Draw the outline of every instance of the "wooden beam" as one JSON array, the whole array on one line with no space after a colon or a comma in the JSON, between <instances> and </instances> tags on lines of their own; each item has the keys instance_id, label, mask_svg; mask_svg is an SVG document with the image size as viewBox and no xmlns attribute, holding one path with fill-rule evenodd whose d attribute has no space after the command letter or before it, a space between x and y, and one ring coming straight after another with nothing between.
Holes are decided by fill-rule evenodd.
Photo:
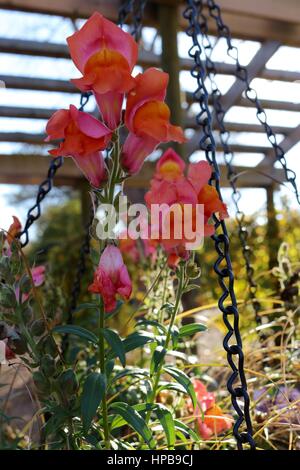
<instances>
[{"instance_id":1,"label":"wooden beam","mask_svg":"<svg viewBox=\"0 0 300 470\"><path fill-rule=\"evenodd\" d=\"M11 106L0 106L0 117L17 118L42 119L48 119L59 109L31 108L19 107ZM251 124L228 122L226 125L227 130L231 132L244 132L263 133L265 132L263 126L256 124ZM273 131L278 134L282 134L285 135L291 132L294 128L282 126L273 126ZM186 117L184 121L184 128L198 128L197 124L194 117Z\"/></svg>"},{"instance_id":2,"label":"wooden beam","mask_svg":"<svg viewBox=\"0 0 300 470\"><path fill-rule=\"evenodd\" d=\"M0 81L4 82L6 89L22 89L44 91L58 92L71 93L80 93L80 91L70 82L62 80L49 79L29 77L21 77L6 75L0 75Z\"/></svg>"},{"instance_id":3,"label":"wooden beam","mask_svg":"<svg viewBox=\"0 0 300 470\"><path fill-rule=\"evenodd\" d=\"M15 54L36 56L45 57L70 59L68 48L66 45L62 44L49 43L34 41L10 39L8 38L0 38L0 52ZM300 80L300 72L281 70L274 70L262 68L263 69L258 70L256 76L265 79L283 81L295 81ZM161 57L151 51L141 49L139 52L139 58L138 62L141 66L146 67L154 66L161 67ZM235 75L235 65L216 61L215 65L218 74ZM179 58L180 66L180 70L191 70L193 64L193 60L189 58Z\"/></svg>"},{"instance_id":4,"label":"wooden beam","mask_svg":"<svg viewBox=\"0 0 300 470\"><path fill-rule=\"evenodd\" d=\"M265 65L268 61L278 49L281 44L277 41L266 41L260 48L251 61L247 68L248 72L248 79L250 83L257 75L260 72L265 68ZM244 81L237 79L233 84L226 94L221 98L221 103L225 112L226 112L234 105L238 102L242 94L246 90L246 85Z\"/></svg>"},{"instance_id":5,"label":"wooden beam","mask_svg":"<svg viewBox=\"0 0 300 470\"><path fill-rule=\"evenodd\" d=\"M300 103L295 103L287 101L274 100L260 99L260 102L263 108L267 109L282 110L289 111L300 112ZM242 97L236 104L236 106L248 107L252 107L255 105L246 98ZM194 102L193 93L189 92L185 92L185 98L188 103L191 104ZM210 102L211 105L211 99Z\"/></svg>"},{"instance_id":6,"label":"wooden beam","mask_svg":"<svg viewBox=\"0 0 300 470\"><path fill-rule=\"evenodd\" d=\"M0 155L0 163L1 167L0 178L0 184L29 184L38 185L45 179L49 167L50 157L46 156L26 155ZM272 178L279 182L284 181L284 176L283 171L274 168L268 173L260 172L253 168L239 166L235 168L239 176L238 183L240 187L266 187L273 183ZM54 183L58 186L67 185L79 187L83 179L83 177L71 158L66 158L64 164L58 171L55 177ZM126 188L148 188L150 180L154 172L155 163L147 162L143 165L141 172L137 175L128 179L126 182ZM227 168L221 165L221 183L222 187L230 187L226 176Z\"/></svg>"},{"instance_id":7,"label":"wooden beam","mask_svg":"<svg viewBox=\"0 0 300 470\"><path fill-rule=\"evenodd\" d=\"M283 5L281 0L269 0L262 2L258 0L254 2L238 2L235 0L230 0L231 4L231 8L226 8L225 4L229 0L221 0L224 7L223 20L230 27L232 36L244 39L249 39L261 41L270 39L279 41L288 45L296 46L300 46L300 33L299 14L294 15L293 13L298 10L294 4L299 0L286 0ZM118 13L118 8L120 4L120 0L63 0L0 0L0 8L58 15L73 18L87 18L96 10L100 11L103 15L116 22ZM152 26L157 26L158 21L157 16L157 0L149 0L146 10L144 24ZM181 16L180 21L180 27L184 30L188 23ZM210 21L210 31L212 35L216 30L215 24ZM268 8L275 1L276 1L276 8L272 7ZM180 9L181 13L185 7L184 2ZM262 3L269 5L260 9ZM248 10L245 10L245 4L248 4ZM244 10L244 14L240 14L240 6L242 11ZM165 4L167 0L163 0ZM281 3L281 7L277 7ZM290 21L292 17L294 21Z\"/></svg>"},{"instance_id":8,"label":"wooden beam","mask_svg":"<svg viewBox=\"0 0 300 470\"><path fill-rule=\"evenodd\" d=\"M224 12L234 13L241 16L264 18L270 20L276 20L283 21L294 24L299 22L300 14L300 4L298 0L285 0L285 3L280 0L251 0L251 2L247 2L232 0L218 0L218 4Z\"/></svg>"},{"instance_id":9,"label":"wooden beam","mask_svg":"<svg viewBox=\"0 0 300 470\"><path fill-rule=\"evenodd\" d=\"M45 134L37 133L9 132L0 132L0 142L12 142L25 143L33 145L44 145L51 146L50 142L45 142ZM230 146L234 152L243 153L266 153L269 149L269 147L263 146L254 146L246 145L234 144ZM197 150L199 150L198 142L198 136L192 141L188 142L186 146L189 155L190 155ZM217 151L222 151L222 148L220 144L217 144Z\"/></svg>"}]
</instances>

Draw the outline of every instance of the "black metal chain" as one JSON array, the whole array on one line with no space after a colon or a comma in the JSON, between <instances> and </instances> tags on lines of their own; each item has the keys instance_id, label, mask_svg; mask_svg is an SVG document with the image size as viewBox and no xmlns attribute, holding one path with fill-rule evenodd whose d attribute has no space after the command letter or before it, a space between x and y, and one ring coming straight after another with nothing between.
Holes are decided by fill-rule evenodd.
<instances>
[{"instance_id":1,"label":"black metal chain","mask_svg":"<svg viewBox=\"0 0 300 470\"><path fill-rule=\"evenodd\" d=\"M251 449L255 449L255 443L252 436L252 425L250 415L250 404L244 368L244 358L241 335L239 329L239 315L234 288L234 277L229 249L229 239L225 221L214 215L214 221L216 233L212 236L218 256L217 260L214 265L214 269L218 276L219 283L223 292L219 300L218 305L223 314L223 320L228 330L223 342L224 348L227 353L227 359L232 371L227 382L227 387L231 396L232 404L238 416L233 428L233 432L236 439L238 450L244 450L244 444L249 444ZM207 160L213 168L213 173L209 183L217 190L220 198L222 198L220 188L220 175L215 153L216 146L212 131L212 118L208 103L208 94L205 84L205 70L201 58L203 52L199 40L201 33L198 17L198 10L199 0L187 0L187 6L183 13L184 18L188 21L187 35L192 38L193 44L189 50L189 55L195 62L190 74L197 80L197 88L194 94L194 100L200 104L200 110L196 120L203 130L203 135L199 143L200 147L205 153ZM225 302L229 297L231 304L226 306ZM240 430L245 423L246 431Z\"/></svg>"},{"instance_id":2,"label":"black metal chain","mask_svg":"<svg viewBox=\"0 0 300 470\"><path fill-rule=\"evenodd\" d=\"M90 216L88 221L84 228L84 238L80 250L79 258L76 271L76 274L71 293L71 299L70 306L68 314L68 324L72 324L72 317L73 313L77 306L78 299L80 295L83 275L85 274L86 268L86 259L90 252L90 245L91 235L90 231L94 218L94 208L91 204L90 212Z\"/></svg>"},{"instance_id":3,"label":"black metal chain","mask_svg":"<svg viewBox=\"0 0 300 470\"><path fill-rule=\"evenodd\" d=\"M53 181L57 171L63 164L64 158L60 156L51 159L48 170L47 177L39 186L36 198L35 204L28 210L25 224L23 229L17 236L20 242L22 249L29 243L29 230L31 226L34 222L40 218L41 214L41 204L42 202L53 187ZM88 101L89 101L90 93L82 93L80 100L80 106L79 110L83 110Z\"/></svg>"},{"instance_id":4,"label":"black metal chain","mask_svg":"<svg viewBox=\"0 0 300 470\"><path fill-rule=\"evenodd\" d=\"M129 16L132 15L132 27L130 33L135 39L137 42L141 36L142 23L144 12L145 7L148 0L125 0L119 9L118 24L122 27L126 21Z\"/></svg>"},{"instance_id":5,"label":"black metal chain","mask_svg":"<svg viewBox=\"0 0 300 470\"><path fill-rule=\"evenodd\" d=\"M222 95L215 80L217 73L215 64L211 57L213 50L213 46L208 34L208 23L203 8L203 3L201 0L197 6L198 10L199 25L201 31L202 45L205 57L206 74L210 81L211 87L212 104L214 111L213 117L217 123L218 133L223 151L223 155L227 171L227 178L232 189L232 194L231 196L235 206L235 217L238 227L238 234L242 249L242 252L245 265L249 291L249 296L255 315L255 321L259 327L262 323L262 319L260 315L261 305L256 296L258 287L254 279L254 269L251 262L253 251L248 242L249 234L245 221L245 213L240 209L239 202L241 198L241 193L237 186L238 175L233 165L234 153L229 144L230 136L230 132L226 127L224 119L226 113L222 106ZM259 338L263 339L262 334Z\"/></svg>"},{"instance_id":6,"label":"black metal chain","mask_svg":"<svg viewBox=\"0 0 300 470\"><path fill-rule=\"evenodd\" d=\"M277 141L276 135L267 121L267 115L258 98L256 91L250 84L247 67L242 66L239 61L239 55L237 47L233 46L229 27L223 22L221 9L215 2L214 0L206 0L209 11L209 15L215 22L218 31L219 37L223 37L227 43L227 54L234 60L236 69L235 76L245 84L245 95L249 102L255 105L257 119L264 128L267 137L274 151L275 160L279 162L284 170L286 179L286 181L290 183L294 191L298 203L300 204L300 197L296 182L296 173L291 169L287 165L284 151Z\"/></svg>"}]
</instances>

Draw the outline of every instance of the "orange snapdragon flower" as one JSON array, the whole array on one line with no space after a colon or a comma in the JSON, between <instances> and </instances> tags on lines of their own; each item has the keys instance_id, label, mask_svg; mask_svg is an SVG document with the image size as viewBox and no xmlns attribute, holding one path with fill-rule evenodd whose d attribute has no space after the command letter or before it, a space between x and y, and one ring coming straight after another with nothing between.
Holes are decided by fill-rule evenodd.
<instances>
[{"instance_id":1,"label":"orange snapdragon flower","mask_svg":"<svg viewBox=\"0 0 300 470\"><path fill-rule=\"evenodd\" d=\"M153 152L159 143L173 141L181 143L186 141L183 131L179 126L175 126L170 123L170 112L169 108L164 102L168 80L168 74L154 68L149 68L146 72L137 76L135 80L135 86L128 94L125 116L125 123L130 132L124 144L121 159L122 166L128 173L133 174L137 173L140 169L146 157Z\"/></svg>"},{"instance_id":2,"label":"orange snapdragon flower","mask_svg":"<svg viewBox=\"0 0 300 470\"><path fill-rule=\"evenodd\" d=\"M48 122L46 128L47 136L46 141L62 139L58 148L48 151L52 156L71 156L82 172L93 186L99 187L106 177L106 174L103 157L101 150L105 149L111 137L111 131L102 123L92 116L84 112L80 111L71 104L69 110L63 109L55 112Z\"/></svg>"},{"instance_id":3,"label":"orange snapdragon flower","mask_svg":"<svg viewBox=\"0 0 300 470\"><path fill-rule=\"evenodd\" d=\"M81 91L93 91L104 121L110 129L114 130L120 124L122 106L124 95L135 86L135 81L131 74L137 60L138 50L138 46L130 34L125 32L115 24L105 18L100 13L95 12L88 20L81 29L67 39L72 59L78 69L83 74L82 78L71 80Z\"/></svg>"}]
</instances>

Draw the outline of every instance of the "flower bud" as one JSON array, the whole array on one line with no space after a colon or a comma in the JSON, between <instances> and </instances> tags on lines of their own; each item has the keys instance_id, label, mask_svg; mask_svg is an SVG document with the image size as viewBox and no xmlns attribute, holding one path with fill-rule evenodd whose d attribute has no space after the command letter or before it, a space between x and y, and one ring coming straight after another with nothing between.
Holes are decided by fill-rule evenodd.
<instances>
[{"instance_id":1,"label":"flower bud","mask_svg":"<svg viewBox=\"0 0 300 470\"><path fill-rule=\"evenodd\" d=\"M47 394L51 392L51 384L44 374L38 371L37 371L33 373L33 380L39 394Z\"/></svg>"},{"instance_id":2,"label":"flower bud","mask_svg":"<svg viewBox=\"0 0 300 470\"><path fill-rule=\"evenodd\" d=\"M13 308L17 305L16 296L14 290L10 287L6 285L2 285L0 289L0 306L6 308Z\"/></svg>"},{"instance_id":3,"label":"flower bud","mask_svg":"<svg viewBox=\"0 0 300 470\"><path fill-rule=\"evenodd\" d=\"M21 312L21 315L23 320L26 325L31 322L33 316L33 312L31 307L29 306L26 307L25 306Z\"/></svg>"},{"instance_id":4,"label":"flower bud","mask_svg":"<svg viewBox=\"0 0 300 470\"><path fill-rule=\"evenodd\" d=\"M30 331L32 335L37 337L42 335L45 331L45 323L43 319L38 319L34 321L31 326Z\"/></svg>"},{"instance_id":5,"label":"flower bud","mask_svg":"<svg viewBox=\"0 0 300 470\"><path fill-rule=\"evenodd\" d=\"M49 354L45 354L41 359L40 364L41 370L44 375L48 377L50 376L50 377L54 375L56 371L56 369L55 360Z\"/></svg>"},{"instance_id":6,"label":"flower bud","mask_svg":"<svg viewBox=\"0 0 300 470\"><path fill-rule=\"evenodd\" d=\"M186 268L186 272L188 277L191 279L196 279L200 277L201 273L201 268L195 263L189 263Z\"/></svg>"},{"instance_id":7,"label":"flower bud","mask_svg":"<svg viewBox=\"0 0 300 470\"><path fill-rule=\"evenodd\" d=\"M71 395L77 392L79 385L78 380L75 373L72 369L68 369L62 373L58 378L58 383L62 390L66 395Z\"/></svg>"}]
</instances>

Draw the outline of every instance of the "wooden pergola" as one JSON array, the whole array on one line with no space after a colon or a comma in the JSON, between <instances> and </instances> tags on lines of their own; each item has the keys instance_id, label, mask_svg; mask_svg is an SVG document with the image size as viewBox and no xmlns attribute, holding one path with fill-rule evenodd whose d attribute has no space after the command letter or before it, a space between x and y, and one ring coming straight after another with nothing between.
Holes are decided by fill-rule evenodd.
<instances>
[{"instance_id":1,"label":"wooden pergola","mask_svg":"<svg viewBox=\"0 0 300 470\"><path fill-rule=\"evenodd\" d=\"M245 39L259 41L262 45L248 66L250 80L257 77L291 83L300 80L300 72L266 69L266 64L281 45L286 45L300 47L300 0L251 0L217 0L222 9L224 21L229 25L233 38ZM167 100L171 106L174 122L182 124L185 128L194 129L194 133L184 150L186 157L198 149L200 131L196 129L195 120L188 116L181 102L191 104L192 94L180 92L179 79L179 70L190 70L192 66L191 59L178 58L177 43L177 31L186 29L186 23L181 14L184 7L184 2L175 0L149 0L145 13L144 25L156 27L162 39L162 57L148 50L141 50L139 63L142 67L161 66L170 74L170 84ZM110 19L116 21L121 0L0 0L0 8L5 9L56 15L73 19L89 17L96 9ZM263 153L265 158L255 167L241 166L234 168L241 175L238 182L239 187L266 188L270 204L272 205L272 189L276 183L285 181L283 169L274 168L274 157L271 147L234 144L232 150L239 153ZM19 154L0 155L0 183L13 184L39 184L45 177L49 163L49 157L23 152ZM67 45L4 38L0 38L0 52L21 55L54 58L69 58ZM47 92L79 93L69 81L27 77L24 70L24 76L0 75L0 79L8 89L49 91ZM10 106L0 106L0 117L40 119L48 119L55 110L43 108L41 102L41 107L30 108ZM71 159L66 159L62 168L58 171L55 181L55 185L69 185L78 187L83 179ZM243 96L244 84L237 79L222 99L223 106L227 110L236 105L246 107L252 106ZM44 135L21 132L0 132L0 141L29 144L37 146L44 145ZM300 126L293 127L286 123L274 127L274 132L284 136L280 144L287 153L300 139ZM145 164L140 174L127 182L131 188L145 189L149 183L153 168L153 162ZM265 109L295 111L300 113L300 103L275 100L261 100ZM237 122L231 122L227 124L228 131L248 133L264 133L263 127L258 124L245 124ZM234 75L235 66L227 63L216 63L217 72L222 75ZM221 165L221 182L224 187L229 186L225 166ZM211 33L215 33L215 26L211 24Z\"/></svg>"}]
</instances>

